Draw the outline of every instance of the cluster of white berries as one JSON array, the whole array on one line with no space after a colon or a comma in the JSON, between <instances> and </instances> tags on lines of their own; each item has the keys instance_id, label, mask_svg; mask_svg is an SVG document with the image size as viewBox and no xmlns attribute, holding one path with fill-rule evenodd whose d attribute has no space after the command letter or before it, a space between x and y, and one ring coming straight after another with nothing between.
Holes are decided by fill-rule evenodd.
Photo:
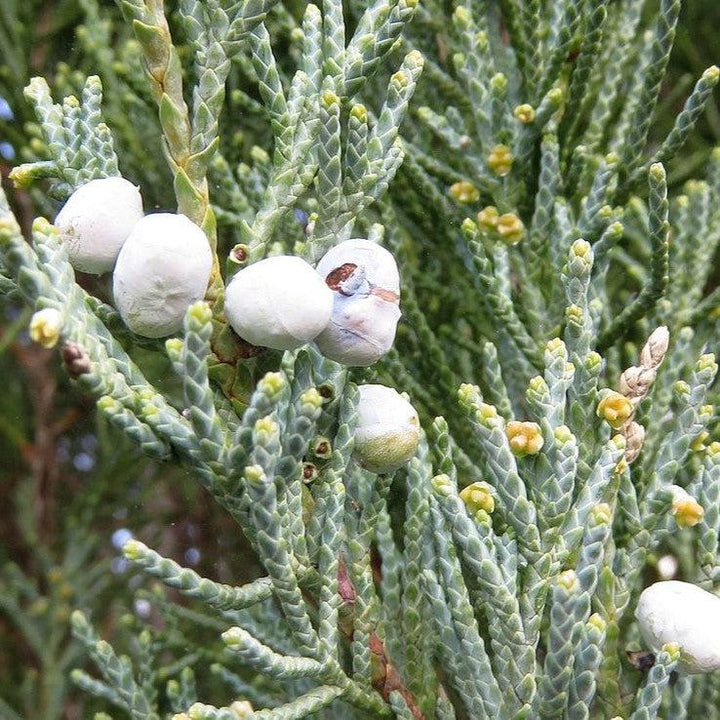
<instances>
[{"instance_id":1,"label":"cluster of white berries","mask_svg":"<svg viewBox=\"0 0 720 720\"><path fill-rule=\"evenodd\" d=\"M187 307L204 296L209 280L213 256L204 232L184 215L165 213L144 216L141 196L138 188L122 177L92 180L75 191L56 217L55 224L67 249L71 264L79 271L98 275L113 271L113 294L116 306L126 325L138 335L154 338L166 336L180 330Z\"/></svg>"},{"instance_id":2,"label":"cluster of white berries","mask_svg":"<svg viewBox=\"0 0 720 720\"><path fill-rule=\"evenodd\" d=\"M400 285L397 265L391 253L368 239L350 239L330 249L315 268L296 256L272 256L236 272L226 289L224 311L231 327L242 339L254 345L289 351L313 341L326 357L349 366L366 367L376 362L392 348L400 313L399 305ZM140 190L124 178L95 179L74 192L54 221L68 250L70 261L77 270L94 274L113 273L113 293L115 305L126 325L136 334L156 339L180 331L187 307L204 296L210 277L213 258L205 233L184 215L161 213L144 216ZM415 452L419 441L419 421L413 406L395 390L381 385L360 386L359 424L356 436L356 457L363 466L375 472L389 472L405 464Z\"/></svg>"},{"instance_id":3,"label":"cluster of white berries","mask_svg":"<svg viewBox=\"0 0 720 720\"><path fill-rule=\"evenodd\" d=\"M240 337L252 344L282 350L291 350L313 341L323 355L344 365L366 367L378 361L392 347L400 314L399 303L400 284L397 265L391 253L374 242L363 239L350 239L331 248L314 268L296 256L278 256L266 258L239 271L227 286L225 300L225 314L231 326ZM391 388L380 385L361 385L355 441L355 458L364 468L377 473L393 472L414 456L419 441L420 427L416 411L404 397Z\"/></svg>"},{"instance_id":4,"label":"cluster of white berries","mask_svg":"<svg viewBox=\"0 0 720 720\"><path fill-rule=\"evenodd\" d=\"M349 366L368 366L379 360L392 346L399 317L399 273L392 254L375 243L362 239L350 239L330 249L315 268L296 256L277 256L264 259L241 270L233 278L226 289L225 312L230 324L239 336L252 344L282 350L290 350L314 340L319 349L326 357Z\"/></svg>"}]
</instances>

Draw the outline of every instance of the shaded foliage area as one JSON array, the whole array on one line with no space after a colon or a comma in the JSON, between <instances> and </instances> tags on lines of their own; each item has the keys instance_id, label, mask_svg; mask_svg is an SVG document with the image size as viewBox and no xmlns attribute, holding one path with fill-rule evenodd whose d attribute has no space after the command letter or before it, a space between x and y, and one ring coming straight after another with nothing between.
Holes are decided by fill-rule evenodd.
<instances>
[{"instance_id":1,"label":"shaded foliage area","mask_svg":"<svg viewBox=\"0 0 720 720\"><path fill-rule=\"evenodd\" d=\"M145 460L95 413L94 404L70 386L55 354L29 344L25 330L30 313L21 303L5 302L0 345L0 376L8 378L0 402L0 507L4 508L0 532L0 613L0 696L10 707L0 706L0 715L46 718L85 717L105 704L70 690L68 671L84 658L79 644L71 639L68 622L71 608L79 606L90 613L103 638L115 637L119 646L135 651L143 625L137 617L150 614L151 625L165 629L184 628L169 645L187 665L211 659L218 647L207 644L225 626L181 604L171 608L160 594L140 589L136 594L111 539L115 531L127 530L140 535L166 557L182 558L202 575L238 585L259 575L257 560L225 514L178 469ZM3 179L17 162L43 159L41 133L21 91L32 75L47 75L58 97L79 92L88 73L100 71L105 87L105 115L113 129L123 174L142 184L148 206L174 207L172 178L162 159L154 100L141 78L142 55L116 10L81 1L46 2L9 0L0 7L0 95L7 102L0 110L0 163ZM257 85L257 75L244 59L231 70L221 129L225 142L222 155L232 166L241 165L252 204L256 205L269 175L272 141ZM684 5L658 120L651 130L651 143L664 139L698 75L720 56L720 10L715 2L691 2ZM720 115L715 97L682 155L669 165L669 185L674 186L695 175L720 137ZM219 165L213 178L223 199L218 214L221 257L239 240L237 222L245 217L242 207L232 216L232 183L223 184L226 167ZM26 232L37 214L53 215L59 203L36 188L8 189L12 205ZM289 24L280 13L269 16L280 67L289 75L299 52ZM150 377L163 377L169 364L158 361L153 348L140 343L131 350ZM282 221L290 239L301 241L307 217L297 216ZM85 276L80 283L95 296L108 298L107 284ZM202 694L212 695L221 680L211 675L198 679ZM418 92L432 98L432 79L423 78ZM191 78L190 52L183 44L179 51ZM445 308L428 306L429 316L442 317ZM242 128L232 120L242 110ZM195 640L206 654L187 646ZM303 8L289 7L297 20ZM268 698L256 687L259 703ZM617 369L626 357L613 357ZM380 370L392 377L398 368ZM184 39L184 29L173 28Z\"/></svg>"}]
</instances>

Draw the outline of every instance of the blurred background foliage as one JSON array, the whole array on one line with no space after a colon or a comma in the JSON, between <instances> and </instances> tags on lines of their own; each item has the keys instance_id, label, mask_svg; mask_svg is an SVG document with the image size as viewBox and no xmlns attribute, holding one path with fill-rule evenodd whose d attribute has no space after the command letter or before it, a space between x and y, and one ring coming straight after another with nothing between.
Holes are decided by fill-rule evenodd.
<instances>
[{"instance_id":1,"label":"blurred background foliage","mask_svg":"<svg viewBox=\"0 0 720 720\"><path fill-rule=\"evenodd\" d=\"M125 629L149 616L156 625L172 626L175 609L163 608L161 597L139 587L139 579L130 578L116 549L133 533L160 552L217 580L241 582L259 572L228 518L178 468L148 462L95 414L93 403L73 389L62 370L57 353L30 343L26 331L30 311L12 298L0 298L0 540L0 718L10 720L90 717L97 706L70 683L69 670L82 661L82 653L70 637L67 620L75 606L88 610L104 637L123 645ZM100 74L105 88L105 114L114 131L123 174L142 185L147 207L173 207L172 187L159 144L155 108L144 82L138 51L111 0L0 0L0 172L16 211L26 228L37 214L54 215L56 203L39 193L7 188L5 177L14 164L39 157L38 128L21 91L33 75L45 75L59 97L79 89L87 74ZM716 0L686 0L654 133L658 139L666 136L693 84L705 68L720 59L720 3ZM232 162L247 163L247 173L260 172L269 139L249 70L240 63L231 73L223 133L231 149L223 152ZM677 186L693 175L720 139L720 107L711 101L698 129L670 169L670 182ZM278 14L274 34L289 59L295 50ZM220 218L221 240L233 245L233 218ZM84 278L94 295L108 294L104 281ZM295 16L303 5L288 3L286 8ZM193 617L200 633L203 619ZM180 633L180 643L191 639Z\"/></svg>"}]
</instances>

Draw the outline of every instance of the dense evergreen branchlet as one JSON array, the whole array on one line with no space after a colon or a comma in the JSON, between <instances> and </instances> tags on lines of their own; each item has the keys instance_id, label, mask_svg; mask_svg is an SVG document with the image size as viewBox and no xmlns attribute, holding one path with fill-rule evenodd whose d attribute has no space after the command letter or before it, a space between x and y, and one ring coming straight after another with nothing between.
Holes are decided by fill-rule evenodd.
<instances>
[{"instance_id":1,"label":"dense evergreen branchlet","mask_svg":"<svg viewBox=\"0 0 720 720\"><path fill-rule=\"evenodd\" d=\"M113 49L100 46L108 28L96 0L84 0L83 50L98 72L57 105L46 82L35 78L26 89L42 130L10 178L38 195L49 214L88 181L126 173L143 191L175 198L172 208L203 230L214 257L205 299L188 306L181 330L164 342L133 336L114 310L78 285L62 231L41 217L25 239L3 194L0 198L0 269L3 292L20 296L36 310L29 332L44 347L59 347L72 378L114 425L152 456L184 465L233 519L267 574L241 587L217 583L133 540L123 547L127 561L191 600L183 615L213 631L214 642L173 655L183 631L171 603L153 596L172 623L140 633L133 659L118 653L96 633L80 602L71 624L97 671L73 673L75 684L133 720L355 718L518 720L585 720L592 718L720 717L720 707L702 700L717 677L683 675L681 638L646 648L633 615L658 550L682 558L682 579L712 591L720 580L720 459L715 358L720 300L711 275L720 235L720 150L712 154L703 175L669 197L665 165L681 152L720 76L716 66L702 74L666 139L653 136L653 119L674 37L681 0L460 1L451 8L434 0L325 1L292 10L273 0L180 0L173 18L158 0L117 0L128 27ZM269 256L299 255L306 272L331 248L352 238L367 238L392 252L401 284L371 285L361 311L372 313L373 294L393 312L383 349L361 352L365 369L349 368L322 355L355 357L346 335L308 344L283 327L284 352L256 347L234 333L223 310L225 289L234 274ZM137 347L168 358L181 390L162 394L135 360ZM387 407L365 409L363 383L397 387L393 401L408 417L395 425ZM368 280L347 262L324 277L337 303ZM244 314L245 294L232 305L234 329L252 317L283 319L275 306ZM142 157L146 141L160 144L165 158ZM649 669L627 657L641 650Z\"/></svg>"}]
</instances>

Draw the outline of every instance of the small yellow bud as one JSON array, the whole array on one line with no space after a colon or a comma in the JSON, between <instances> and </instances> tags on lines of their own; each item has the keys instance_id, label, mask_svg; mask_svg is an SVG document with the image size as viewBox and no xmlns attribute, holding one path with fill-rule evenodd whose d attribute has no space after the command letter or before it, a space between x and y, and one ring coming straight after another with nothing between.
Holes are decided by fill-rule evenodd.
<instances>
[{"instance_id":1,"label":"small yellow bud","mask_svg":"<svg viewBox=\"0 0 720 720\"><path fill-rule=\"evenodd\" d=\"M338 96L333 92L325 92L322 96L322 104L325 109L330 109L334 106L339 106L340 101Z\"/></svg>"},{"instance_id":2,"label":"small yellow bud","mask_svg":"<svg viewBox=\"0 0 720 720\"><path fill-rule=\"evenodd\" d=\"M506 76L502 73L497 73L491 78L490 85L491 89L494 94L501 95L505 93L507 88L507 80Z\"/></svg>"},{"instance_id":3,"label":"small yellow bud","mask_svg":"<svg viewBox=\"0 0 720 720\"><path fill-rule=\"evenodd\" d=\"M29 606L28 611L30 615L35 617L43 615L48 611L49 607L49 602L46 598L42 597L37 599Z\"/></svg>"},{"instance_id":4,"label":"small yellow bud","mask_svg":"<svg viewBox=\"0 0 720 720\"><path fill-rule=\"evenodd\" d=\"M612 391L608 391L600 401L597 408L597 416L603 419L615 429L621 428L624 424L632 415L634 411L633 405L629 399L622 394Z\"/></svg>"},{"instance_id":5,"label":"small yellow bud","mask_svg":"<svg viewBox=\"0 0 720 720\"><path fill-rule=\"evenodd\" d=\"M612 520L612 511L610 507L607 503L600 503L593 508L590 514L592 519L598 524L610 524Z\"/></svg>"},{"instance_id":6,"label":"small yellow bud","mask_svg":"<svg viewBox=\"0 0 720 720\"><path fill-rule=\"evenodd\" d=\"M206 720L208 713L209 707L202 703L196 702L189 708L187 713L190 720Z\"/></svg>"},{"instance_id":7,"label":"small yellow bud","mask_svg":"<svg viewBox=\"0 0 720 720\"><path fill-rule=\"evenodd\" d=\"M276 434L278 431L278 425L271 417L264 417L257 420L254 427L254 430L257 435L264 436L270 436Z\"/></svg>"},{"instance_id":8,"label":"small yellow bud","mask_svg":"<svg viewBox=\"0 0 720 720\"><path fill-rule=\"evenodd\" d=\"M538 424L533 422L526 422L512 421L507 424L506 433L511 449L516 456L520 457L537 454L543 446L544 440L541 430Z\"/></svg>"},{"instance_id":9,"label":"small yellow bud","mask_svg":"<svg viewBox=\"0 0 720 720\"><path fill-rule=\"evenodd\" d=\"M323 399L319 392L316 388L310 388L303 393L300 397L302 404L311 406L315 409L319 409L323 403Z\"/></svg>"},{"instance_id":10,"label":"small yellow bud","mask_svg":"<svg viewBox=\"0 0 720 720\"><path fill-rule=\"evenodd\" d=\"M556 441L558 445L563 446L569 442L573 441L575 438L573 434L567 426L562 425L555 428L554 432L554 436Z\"/></svg>"},{"instance_id":11,"label":"small yellow bud","mask_svg":"<svg viewBox=\"0 0 720 720\"><path fill-rule=\"evenodd\" d=\"M212 321L212 311L208 303L204 301L199 301L190 306L187 311L190 318L195 321L201 324L206 324Z\"/></svg>"},{"instance_id":12,"label":"small yellow bud","mask_svg":"<svg viewBox=\"0 0 720 720\"><path fill-rule=\"evenodd\" d=\"M542 376L538 375L532 378L529 382L528 387L529 391L536 394L547 394L549 391L547 384Z\"/></svg>"},{"instance_id":13,"label":"small yellow bud","mask_svg":"<svg viewBox=\"0 0 720 720\"><path fill-rule=\"evenodd\" d=\"M229 707L230 711L240 720L245 720L253 714L254 710L250 702L246 701L236 700Z\"/></svg>"},{"instance_id":14,"label":"small yellow bud","mask_svg":"<svg viewBox=\"0 0 720 720\"><path fill-rule=\"evenodd\" d=\"M666 177L666 173L664 167L661 163L655 163L650 166L649 170L649 174L651 178L657 182L665 181Z\"/></svg>"},{"instance_id":15,"label":"small yellow bud","mask_svg":"<svg viewBox=\"0 0 720 720\"><path fill-rule=\"evenodd\" d=\"M465 504L469 514L474 516L478 511L482 510L488 513L493 513L495 505L490 486L486 483L482 482L475 482L463 489L460 493L460 497Z\"/></svg>"},{"instance_id":16,"label":"small yellow bud","mask_svg":"<svg viewBox=\"0 0 720 720\"><path fill-rule=\"evenodd\" d=\"M122 547L122 552L127 559L131 561L136 561L142 556L147 548L144 544L134 539L129 539Z\"/></svg>"},{"instance_id":17,"label":"small yellow bud","mask_svg":"<svg viewBox=\"0 0 720 720\"><path fill-rule=\"evenodd\" d=\"M624 472L628 470L628 462L624 456L617 464L614 469L614 474L619 476L623 474Z\"/></svg>"},{"instance_id":18,"label":"small yellow bud","mask_svg":"<svg viewBox=\"0 0 720 720\"><path fill-rule=\"evenodd\" d=\"M165 341L165 348L167 353L171 360L179 360L183 347L183 343L181 339L177 338L170 338Z\"/></svg>"},{"instance_id":19,"label":"small yellow bud","mask_svg":"<svg viewBox=\"0 0 720 720\"><path fill-rule=\"evenodd\" d=\"M458 399L461 405L468 407L473 405L478 402L480 398L479 386L467 383L463 383L458 390Z\"/></svg>"},{"instance_id":20,"label":"small yellow bud","mask_svg":"<svg viewBox=\"0 0 720 720\"><path fill-rule=\"evenodd\" d=\"M558 575L558 584L563 587L567 591L571 591L575 589L578 583L576 572L572 570L566 570Z\"/></svg>"},{"instance_id":21,"label":"small yellow bud","mask_svg":"<svg viewBox=\"0 0 720 720\"><path fill-rule=\"evenodd\" d=\"M486 403L479 403L476 413L476 419L481 423L487 426L492 426L499 417L496 407Z\"/></svg>"},{"instance_id":22,"label":"small yellow bud","mask_svg":"<svg viewBox=\"0 0 720 720\"><path fill-rule=\"evenodd\" d=\"M685 184L685 189L688 194L696 194L708 190L708 186L706 182L700 180L690 179Z\"/></svg>"},{"instance_id":23,"label":"small yellow bud","mask_svg":"<svg viewBox=\"0 0 720 720\"><path fill-rule=\"evenodd\" d=\"M141 387L137 392L139 399L144 403L152 403L156 396L152 388L146 387Z\"/></svg>"},{"instance_id":24,"label":"small yellow bud","mask_svg":"<svg viewBox=\"0 0 720 720\"><path fill-rule=\"evenodd\" d=\"M704 71L702 76L704 80L716 83L720 77L720 69L715 64Z\"/></svg>"},{"instance_id":25,"label":"small yellow bud","mask_svg":"<svg viewBox=\"0 0 720 720\"><path fill-rule=\"evenodd\" d=\"M467 58L466 58L465 54L461 53L454 53L452 56L453 63L456 69L459 70L463 69L466 63Z\"/></svg>"},{"instance_id":26,"label":"small yellow bud","mask_svg":"<svg viewBox=\"0 0 720 720\"><path fill-rule=\"evenodd\" d=\"M678 486L671 486L672 497L671 513L674 517L679 528L688 528L693 527L701 521L704 515L704 510L698 501L694 498L682 488Z\"/></svg>"},{"instance_id":27,"label":"small yellow bud","mask_svg":"<svg viewBox=\"0 0 720 720\"><path fill-rule=\"evenodd\" d=\"M265 474L263 468L259 465L253 465L247 466L244 470L244 475L245 479L249 482L259 483L265 480Z\"/></svg>"},{"instance_id":28,"label":"small yellow bud","mask_svg":"<svg viewBox=\"0 0 720 720\"><path fill-rule=\"evenodd\" d=\"M715 441L707 447L707 452L709 456L716 456L720 455L720 442Z\"/></svg>"},{"instance_id":29,"label":"small yellow bud","mask_svg":"<svg viewBox=\"0 0 720 720\"><path fill-rule=\"evenodd\" d=\"M507 244L514 245L520 242L524 238L525 227L519 217L511 213L507 213L500 216L497 220L497 224L496 229L498 233Z\"/></svg>"},{"instance_id":30,"label":"small yellow bud","mask_svg":"<svg viewBox=\"0 0 720 720\"><path fill-rule=\"evenodd\" d=\"M534 121L535 117L535 111L533 107L529 104L521 104L514 109L514 115L516 119L520 122L524 124L528 124Z\"/></svg>"},{"instance_id":31,"label":"small yellow bud","mask_svg":"<svg viewBox=\"0 0 720 720\"><path fill-rule=\"evenodd\" d=\"M404 88L408 85L410 81L406 73L399 71L392 75L391 82L396 89L400 90Z\"/></svg>"},{"instance_id":32,"label":"small yellow bud","mask_svg":"<svg viewBox=\"0 0 720 720\"><path fill-rule=\"evenodd\" d=\"M559 337L555 337L548 341L546 345L546 350L554 357L567 357L567 351L566 346L563 340Z\"/></svg>"},{"instance_id":33,"label":"small yellow bud","mask_svg":"<svg viewBox=\"0 0 720 720\"><path fill-rule=\"evenodd\" d=\"M495 206L487 206L477 214L478 224L485 230L489 232L496 230L500 214Z\"/></svg>"},{"instance_id":34,"label":"small yellow bud","mask_svg":"<svg viewBox=\"0 0 720 720\"><path fill-rule=\"evenodd\" d=\"M589 243L585 240L581 238L574 242L571 248L571 252L576 256L582 258L586 258L590 255L591 251L591 247Z\"/></svg>"},{"instance_id":35,"label":"small yellow bud","mask_svg":"<svg viewBox=\"0 0 720 720\"><path fill-rule=\"evenodd\" d=\"M594 627L601 632L605 632L606 628L606 621L597 613L593 613L588 619L587 624Z\"/></svg>"},{"instance_id":36,"label":"small yellow bud","mask_svg":"<svg viewBox=\"0 0 720 720\"><path fill-rule=\"evenodd\" d=\"M422 68L424 65L424 58L421 52L417 50L412 50L406 55L405 60L405 64L416 68Z\"/></svg>"},{"instance_id":37,"label":"small yellow bud","mask_svg":"<svg viewBox=\"0 0 720 720\"><path fill-rule=\"evenodd\" d=\"M45 309L35 312L30 322L29 333L32 340L40 344L45 348L53 348L57 343L60 336L60 332L63 323L61 313L57 310L53 308L45 308Z\"/></svg>"},{"instance_id":38,"label":"small yellow bud","mask_svg":"<svg viewBox=\"0 0 720 720\"><path fill-rule=\"evenodd\" d=\"M283 390L286 384L285 376L278 372L269 372L263 377L258 386L261 391L270 396L275 396Z\"/></svg>"},{"instance_id":39,"label":"small yellow bud","mask_svg":"<svg viewBox=\"0 0 720 720\"><path fill-rule=\"evenodd\" d=\"M459 181L452 185L449 190L450 195L459 203L466 204L477 202L479 198L479 190L471 183L467 181Z\"/></svg>"},{"instance_id":40,"label":"small yellow bud","mask_svg":"<svg viewBox=\"0 0 720 720\"><path fill-rule=\"evenodd\" d=\"M145 402L141 408L141 415L144 419L149 420L153 420L158 418L160 414L159 410L156 406L151 403Z\"/></svg>"},{"instance_id":41,"label":"small yellow bud","mask_svg":"<svg viewBox=\"0 0 720 720\"><path fill-rule=\"evenodd\" d=\"M720 305L716 305L714 308L710 309L707 316L709 320L717 320L720 316Z\"/></svg>"},{"instance_id":42,"label":"small yellow bud","mask_svg":"<svg viewBox=\"0 0 720 720\"><path fill-rule=\"evenodd\" d=\"M559 88L554 88L548 92L547 96L549 99L555 106L559 107L564 97L563 89Z\"/></svg>"},{"instance_id":43,"label":"small yellow bud","mask_svg":"<svg viewBox=\"0 0 720 720\"><path fill-rule=\"evenodd\" d=\"M487 160L488 167L498 176L503 177L507 175L511 170L514 158L509 147L505 145L497 145L492 150Z\"/></svg>"},{"instance_id":44,"label":"small yellow bud","mask_svg":"<svg viewBox=\"0 0 720 720\"><path fill-rule=\"evenodd\" d=\"M592 372L602 367L602 357L596 351L592 351L587 354L585 361L585 365L586 369Z\"/></svg>"},{"instance_id":45,"label":"small yellow bud","mask_svg":"<svg viewBox=\"0 0 720 720\"><path fill-rule=\"evenodd\" d=\"M431 479L431 484L434 490L440 495L447 496L452 493L453 485L449 476L445 474L438 474Z\"/></svg>"},{"instance_id":46,"label":"small yellow bud","mask_svg":"<svg viewBox=\"0 0 720 720\"><path fill-rule=\"evenodd\" d=\"M475 222L469 218L465 218L461 224L461 229L466 236L470 239L474 239L476 237L478 228Z\"/></svg>"},{"instance_id":47,"label":"small yellow bud","mask_svg":"<svg viewBox=\"0 0 720 720\"><path fill-rule=\"evenodd\" d=\"M253 160L257 163L263 165L268 165L270 162L270 157L266 150L258 146L252 146L250 151L250 155Z\"/></svg>"},{"instance_id":48,"label":"small yellow bud","mask_svg":"<svg viewBox=\"0 0 720 720\"><path fill-rule=\"evenodd\" d=\"M702 452L705 448L705 442L709 436L709 433L706 431L702 431L693 441L690 446L690 449L694 452Z\"/></svg>"},{"instance_id":49,"label":"small yellow bud","mask_svg":"<svg viewBox=\"0 0 720 720\"><path fill-rule=\"evenodd\" d=\"M32 152L37 155L44 156L47 152L47 145L39 138L31 138L29 145ZM11 174L12 179L18 182L18 177L19 173L14 172L23 166L18 166Z\"/></svg>"},{"instance_id":50,"label":"small yellow bud","mask_svg":"<svg viewBox=\"0 0 720 720\"><path fill-rule=\"evenodd\" d=\"M365 106L361 104L356 104L351 108L350 115L362 123L367 123L368 118L367 111Z\"/></svg>"},{"instance_id":51,"label":"small yellow bud","mask_svg":"<svg viewBox=\"0 0 720 720\"><path fill-rule=\"evenodd\" d=\"M584 312L582 308L574 304L571 304L566 307L565 312L565 317L569 324L573 324L579 326L583 324L584 318Z\"/></svg>"},{"instance_id":52,"label":"small yellow bud","mask_svg":"<svg viewBox=\"0 0 720 720\"><path fill-rule=\"evenodd\" d=\"M103 396L97 400L97 406L101 411L110 413L114 413L123 408L120 402L114 398L110 396Z\"/></svg>"},{"instance_id":53,"label":"small yellow bud","mask_svg":"<svg viewBox=\"0 0 720 720\"><path fill-rule=\"evenodd\" d=\"M458 6L455 10L453 14L453 19L460 28L464 29L469 27L471 20L471 16L469 11L466 7L462 6Z\"/></svg>"},{"instance_id":54,"label":"small yellow bud","mask_svg":"<svg viewBox=\"0 0 720 720\"><path fill-rule=\"evenodd\" d=\"M696 372L702 372L706 370L710 370L714 373L717 372L717 365L715 361L715 355L712 353L708 353L700 356L696 366Z\"/></svg>"}]
</instances>

